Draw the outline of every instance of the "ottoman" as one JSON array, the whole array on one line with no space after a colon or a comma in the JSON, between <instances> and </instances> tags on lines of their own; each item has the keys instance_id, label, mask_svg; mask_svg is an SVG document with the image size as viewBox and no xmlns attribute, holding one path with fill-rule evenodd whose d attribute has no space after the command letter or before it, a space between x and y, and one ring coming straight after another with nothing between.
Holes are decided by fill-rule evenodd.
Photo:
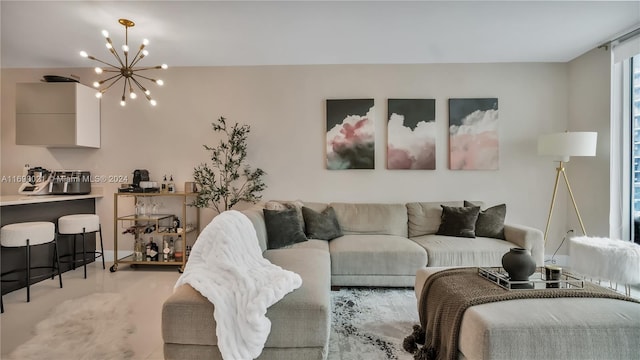
<instances>
[{"instance_id":1,"label":"ottoman","mask_svg":"<svg viewBox=\"0 0 640 360\"><path fill-rule=\"evenodd\" d=\"M558 298L554 299L527 299L498 302L473 306L467 309L462 319L458 347L458 359L503 359L507 360L528 359L574 359L578 360L593 359L638 359L640 355L640 304L621 300L598 298ZM425 280L431 275L446 268L422 268L416 273L415 293L419 301Z\"/></svg>"}]
</instances>

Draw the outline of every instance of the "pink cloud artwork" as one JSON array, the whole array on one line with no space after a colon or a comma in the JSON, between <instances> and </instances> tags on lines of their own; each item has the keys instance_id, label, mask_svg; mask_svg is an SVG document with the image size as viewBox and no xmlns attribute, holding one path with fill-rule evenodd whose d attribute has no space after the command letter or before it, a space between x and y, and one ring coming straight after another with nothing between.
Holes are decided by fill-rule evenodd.
<instances>
[{"instance_id":1,"label":"pink cloud artwork","mask_svg":"<svg viewBox=\"0 0 640 360\"><path fill-rule=\"evenodd\" d=\"M464 117L459 125L450 125L449 131L450 135L450 169L455 170L497 170L499 166L498 109L490 109L488 110L476 110Z\"/></svg>"},{"instance_id":2,"label":"pink cloud artwork","mask_svg":"<svg viewBox=\"0 0 640 360\"><path fill-rule=\"evenodd\" d=\"M327 131L326 141L327 161L327 168L332 170L341 169L374 169L374 156L375 140L374 125L372 119L373 106L368 113L364 115L349 115L344 118L342 122L335 125Z\"/></svg>"},{"instance_id":3,"label":"pink cloud artwork","mask_svg":"<svg viewBox=\"0 0 640 360\"><path fill-rule=\"evenodd\" d=\"M418 122L414 129L404 124L404 116L393 113L390 117L388 124L387 169L409 169L434 170L436 165L435 154L436 147L435 142L435 132L436 134L435 122L431 121L422 121Z\"/></svg>"}]
</instances>

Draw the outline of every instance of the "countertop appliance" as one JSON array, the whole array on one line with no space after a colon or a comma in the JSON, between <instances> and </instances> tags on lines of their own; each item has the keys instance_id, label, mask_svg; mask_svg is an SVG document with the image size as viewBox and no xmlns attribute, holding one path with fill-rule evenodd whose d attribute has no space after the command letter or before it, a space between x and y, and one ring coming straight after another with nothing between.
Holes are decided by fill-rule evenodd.
<instances>
[{"instance_id":1,"label":"countertop appliance","mask_svg":"<svg viewBox=\"0 0 640 360\"><path fill-rule=\"evenodd\" d=\"M22 195L49 195L49 186L51 178L51 172L45 168L39 167L28 168L27 174L23 177L25 177L23 184L22 183L17 192Z\"/></svg>"},{"instance_id":2,"label":"countertop appliance","mask_svg":"<svg viewBox=\"0 0 640 360\"><path fill-rule=\"evenodd\" d=\"M78 195L89 194L91 191L91 175L89 171L83 170L57 170L52 173L49 185L49 193L59 195Z\"/></svg>"}]
</instances>

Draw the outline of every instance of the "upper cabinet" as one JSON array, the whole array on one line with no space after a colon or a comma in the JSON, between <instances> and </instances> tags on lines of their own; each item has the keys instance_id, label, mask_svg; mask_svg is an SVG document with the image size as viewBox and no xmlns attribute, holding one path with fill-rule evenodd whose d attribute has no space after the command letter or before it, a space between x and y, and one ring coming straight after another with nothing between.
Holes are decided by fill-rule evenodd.
<instances>
[{"instance_id":1,"label":"upper cabinet","mask_svg":"<svg viewBox=\"0 0 640 360\"><path fill-rule=\"evenodd\" d=\"M16 83L16 145L35 145L53 147L79 147L100 148L100 99L96 98L94 89L75 82L41 83Z\"/></svg>"}]
</instances>

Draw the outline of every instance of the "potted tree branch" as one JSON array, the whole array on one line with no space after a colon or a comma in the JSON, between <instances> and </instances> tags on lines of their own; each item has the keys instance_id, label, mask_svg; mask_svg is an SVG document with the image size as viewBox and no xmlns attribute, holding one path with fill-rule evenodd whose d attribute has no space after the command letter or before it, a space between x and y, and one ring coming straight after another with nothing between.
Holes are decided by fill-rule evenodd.
<instances>
[{"instance_id":1,"label":"potted tree branch","mask_svg":"<svg viewBox=\"0 0 640 360\"><path fill-rule=\"evenodd\" d=\"M194 179L198 189L198 194L192 205L201 208L211 207L219 213L229 210L239 202L257 203L262 197L260 194L266 187L262 179L266 172L259 168L252 170L245 162L247 154L247 137L250 131L250 125L241 125L237 123L232 126L228 126L224 117L220 117L212 126L215 132L222 133L223 137L218 145L214 147L203 145L210 154L211 166L206 163L201 164L194 168Z\"/></svg>"}]
</instances>

